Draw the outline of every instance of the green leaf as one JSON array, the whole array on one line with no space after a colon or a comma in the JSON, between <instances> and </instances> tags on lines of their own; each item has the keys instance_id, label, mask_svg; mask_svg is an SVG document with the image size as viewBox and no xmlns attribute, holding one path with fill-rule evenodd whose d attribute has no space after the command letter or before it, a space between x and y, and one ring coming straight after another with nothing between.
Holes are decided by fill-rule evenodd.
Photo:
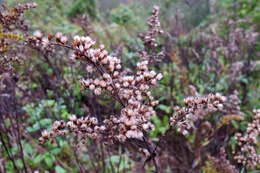
<instances>
[{"instance_id":1,"label":"green leaf","mask_svg":"<svg viewBox=\"0 0 260 173\"><path fill-rule=\"evenodd\" d=\"M33 89L38 87L37 83L32 83L31 86L32 90Z\"/></svg>"},{"instance_id":2,"label":"green leaf","mask_svg":"<svg viewBox=\"0 0 260 173\"><path fill-rule=\"evenodd\" d=\"M239 125L238 122L234 121L234 120L231 121L232 125L236 128L234 129L239 129Z\"/></svg>"},{"instance_id":3,"label":"green leaf","mask_svg":"<svg viewBox=\"0 0 260 173\"><path fill-rule=\"evenodd\" d=\"M40 154L36 156L33 160L34 163L37 164L39 164L43 159L44 157L45 156Z\"/></svg>"},{"instance_id":4,"label":"green leaf","mask_svg":"<svg viewBox=\"0 0 260 173\"><path fill-rule=\"evenodd\" d=\"M55 166L55 173L66 173L66 170L60 166Z\"/></svg>"},{"instance_id":5,"label":"green leaf","mask_svg":"<svg viewBox=\"0 0 260 173\"><path fill-rule=\"evenodd\" d=\"M158 108L162 110L168 114L171 112L171 107L161 104L160 105L159 103Z\"/></svg>"},{"instance_id":6,"label":"green leaf","mask_svg":"<svg viewBox=\"0 0 260 173\"><path fill-rule=\"evenodd\" d=\"M19 159L15 161L16 164L18 168L23 168L23 163L21 159Z\"/></svg>"},{"instance_id":7,"label":"green leaf","mask_svg":"<svg viewBox=\"0 0 260 173\"><path fill-rule=\"evenodd\" d=\"M9 171L11 172L14 171L14 167L12 161L11 162L10 160L6 162L5 166L8 170Z\"/></svg>"},{"instance_id":8,"label":"green leaf","mask_svg":"<svg viewBox=\"0 0 260 173\"><path fill-rule=\"evenodd\" d=\"M34 123L32 127L27 127L26 130L30 133L37 131L40 129L40 125L37 121L35 124Z\"/></svg>"},{"instance_id":9,"label":"green leaf","mask_svg":"<svg viewBox=\"0 0 260 173\"><path fill-rule=\"evenodd\" d=\"M59 154L61 151L61 149L59 148L53 148L55 149L51 150L51 153L55 155Z\"/></svg>"},{"instance_id":10,"label":"green leaf","mask_svg":"<svg viewBox=\"0 0 260 173\"><path fill-rule=\"evenodd\" d=\"M52 124L52 120L50 119L44 118L46 119L41 119L40 122L41 126L45 127L51 125Z\"/></svg>"},{"instance_id":11,"label":"green leaf","mask_svg":"<svg viewBox=\"0 0 260 173\"><path fill-rule=\"evenodd\" d=\"M249 122L244 121L240 123L240 128L242 131L246 131L248 123Z\"/></svg>"},{"instance_id":12,"label":"green leaf","mask_svg":"<svg viewBox=\"0 0 260 173\"><path fill-rule=\"evenodd\" d=\"M33 152L33 149L31 145L29 143L25 143L23 144L24 148L24 149L27 155L30 154L34 153Z\"/></svg>"},{"instance_id":13,"label":"green leaf","mask_svg":"<svg viewBox=\"0 0 260 173\"><path fill-rule=\"evenodd\" d=\"M118 163L120 159L120 156L115 155L110 157L111 161L111 162L116 163Z\"/></svg>"},{"instance_id":14,"label":"green leaf","mask_svg":"<svg viewBox=\"0 0 260 173\"><path fill-rule=\"evenodd\" d=\"M44 160L46 164L48 167L52 167L54 160L52 156L48 153L44 155Z\"/></svg>"},{"instance_id":15,"label":"green leaf","mask_svg":"<svg viewBox=\"0 0 260 173\"><path fill-rule=\"evenodd\" d=\"M46 106L52 107L55 103L55 100L45 100L41 102Z\"/></svg>"},{"instance_id":16,"label":"green leaf","mask_svg":"<svg viewBox=\"0 0 260 173\"><path fill-rule=\"evenodd\" d=\"M160 119L156 116L152 116L151 118L152 122L156 125L156 127L162 126L160 125L162 124Z\"/></svg>"},{"instance_id":17,"label":"green leaf","mask_svg":"<svg viewBox=\"0 0 260 173\"><path fill-rule=\"evenodd\" d=\"M260 170L252 170L254 171L249 171L249 173L260 173Z\"/></svg>"}]
</instances>

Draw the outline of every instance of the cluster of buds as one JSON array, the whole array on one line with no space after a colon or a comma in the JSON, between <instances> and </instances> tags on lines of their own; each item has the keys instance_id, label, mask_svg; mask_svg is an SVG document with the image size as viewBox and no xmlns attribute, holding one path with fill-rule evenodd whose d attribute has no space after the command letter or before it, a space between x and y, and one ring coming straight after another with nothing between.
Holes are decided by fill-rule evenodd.
<instances>
[{"instance_id":1,"label":"cluster of buds","mask_svg":"<svg viewBox=\"0 0 260 173\"><path fill-rule=\"evenodd\" d=\"M243 47L241 50L241 45L246 46L252 46L256 44L257 44L257 40L259 36L259 34L256 29L257 27L254 25L251 26L250 30L242 28L243 27L237 27L243 23L251 23L253 22L248 19L244 19L246 20L241 20L231 21L233 20L228 21L228 26L229 26L231 31L229 33L228 41L226 46L225 47L225 55L233 56L234 57L238 57L242 55L244 50Z\"/></svg>"},{"instance_id":2,"label":"cluster of buds","mask_svg":"<svg viewBox=\"0 0 260 173\"><path fill-rule=\"evenodd\" d=\"M40 44L46 44L46 47L55 45L59 45L73 50L72 59L80 60L87 63L86 70L96 77L85 79L81 79L80 83L83 89L88 89L93 90L94 94L99 95L105 92L109 94L121 104L122 108L119 115L109 115L111 117L95 124L95 127L91 125L92 135L89 135L89 131L82 130L82 123L69 123L65 123L66 132L74 132L79 133L85 137L106 139L119 141L120 142L124 142L129 139L135 139L142 140L146 132L152 129L153 125L150 121L151 116L156 114L153 108L158 102L153 97L149 89L156 86L157 82L163 78L162 74L149 69L149 61L141 58L141 61L137 63L136 72L134 73L123 69L122 66L121 60L115 56L109 54L105 49L104 45L96 46L94 40L87 36L75 36L72 41L68 41L64 34L58 33L53 37L57 38L55 43L51 42L52 37L45 38L38 32L32 39L41 42ZM158 18L158 8L154 7L153 16L149 20L151 24L148 25L152 28L156 26L157 30L160 26ZM53 137L60 135L59 131L55 131L55 127L50 134L54 133ZM98 129L101 127L106 130L106 133L99 133L99 131L94 129ZM154 37L159 31L152 30L150 35ZM42 135L41 140L45 142L44 138ZM44 132L46 137L49 133ZM65 134L63 130L60 134Z\"/></svg>"},{"instance_id":3,"label":"cluster of buds","mask_svg":"<svg viewBox=\"0 0 260 173\"><path fill-rule=\"evenodd\" d=\"M3 56L2 58L1 56L0 63L0 74L4 73L2 72L11 71L12 69L12 65L10 65L14 62L18 62L19 64L20 60L17 56L10 56L12 57L7 56Z\"/></svg>"},{"instance_id":4,"label":"cluster of buds","mask_svg":"<svg viewBox=\"0 0 260 173\"><path fill-rule=\"evenodd\" d=\"M12 66L13 62L21 62L22 57L21 53L18 53L19 48L19 43L18 41L23 37L19 36L21 35L15 34L9 31L7 32L2 32L0 28L0 54L2 54L3 55L0 60L0 71L9 71L14 68Z\"/></svg>"},{"instance_id":5,"label":"cluster of buds","mask_svg":"<svg viewBox=\"0 0 260 173\"><path fill-rule=\"evenodd\" d=\"M104 45L100 45L100 47L98 48L93 48L95 41L94 41L89 37L85 37L75 36L73 41L72 46L75 50L73 56L73 58L77 59L82 60L88 63L87 70L89 72L93 72L93 69L97 69L99 73L105 75L102 77L108 80L114 76L117 77L118 75L118 70L120 70L122 66L121 65L121 60L116 57L109 55L107 51L105 49ZM99 66L99 68L96 67Z\"/></svg>"},{"instance_id":6,"label":"cluster of buds","mask_svg":"<svg viewBox=\"0 0 260 173\"><path fill-rule=\"evenodd\" d=\"M120 102L123 107L119 116L113 116L115 117L119 117L116 123L118 125L116 139L122 142L130 138L140 139L144 136L143 131L147 131L153 128L152 124L149 121L151 116L155 114L153 108L158 102L154 100L149 89L156 85L157 81L162 79L162 74L148 69L149 62L145 60L137 63L137 72L134 74L130 74L122 69L121 60L116 57L109 55L102 44L99 48L92 48L95 42L89 37L77 37L77 35L72 43L74 50L74 58L87 62L89 71L92 72L96 70L100 77L93 79L81 79L81 87L92 90L96 95L100 95L104 91L109 93Z\"/></svg>"},{"instance_id":7,"label":"cluster of buds","mask_svg":"<svg viewBox=\"0 0 260 173\"><path fill-rule=\"evenodd\" d=\"M159 8L158 6L154 6L153 8L152 15L147 19L147 23L149 28L148 32L139 35L139 36L143 41L145 46L148 48L153 48L157 47L156 39L157 35L161 34L164 32L161 29L159 18Z\"/></svg>"},{"instance_id":8,"label":"cluster of buds","mask_svg":"<svg viewBox=\"0 0 260 173\"><path fill-rule=\"evenodd\" d=\"M161 28L159 18L159 8L158 6L154 6L153 8L152 15L147 19L147 23L149 28L150 29L146 32L138 35L143 42L144 46L144 50L140 50L139 53L140 58L144 60L148 60L149 62L158 60L162 59L165 55L165 54L163 51L158 53L156 49L157 45L156 40L157 36L163 34L163 30Z\"/></svg>"},{"instance_id":9,"label":"cluster of buds","mask_svg":"<svg viewBox=\"0 0 260 173\"><path fill-rule=\"evenodd\" d=\"M254 114L253 121L250 123L249 123L246 131L244 135L243 135L240 133L236 133L235 136L238 142L239 150L236 154L234 158L238 163L242 163L243 165L247 165L253 167L255 167L260 164L260 156L255 147L258 143L259 144L260 124L260 109L256 109L258 110L254 110Z\"/></svg>"},{"instance_id":10,"label":"cluster of buds","mask_svg":"<svg viewBox=\"0 0 260 173\"><path fill-rule=\"evenodd\" d=\"M103 125L98 126L98 120L94 117L84 117L78 118L74 115L70 116L70 117L68 122L62 121L55 121L50 132L46 131L46 130L42 132L42 136L39 139L40 143L44 143L48 140L49 140L53 141L56 136L64 136L70 133L75 133L79 139L83 140L87 138L97 139L100 138L102 133L105 133L106 127Z\"/></svg>"},{"instance_id":11,"label":"cluster of buds","mask_svg":"<svg viewBox=\"0 0 260 173\"><path fill-rule=\"evenodd\" d=\"M24 3L26 4L21 4L16 6L12 8L9 8L3 5L0 10L0 52L3 56L1 57L0 64L0 73L8 71L12 71L12 63L15 62L19 62L22 58L22 54L23 50L22 49L18 50L20 48L18 42L20 40L24 37L20 34L14 33L18 30L23 31L27 31L27 27L24 23L23 19L21 17L22 15L25 11L36 7L36 3Z\"/></svg>"},{"instance_id":12,"label":"cluster of buds","mask_svg":"<svg viewBox=\"0 0 260 173\"><path fill-rule=\"evenodd\" d=\"M50 45L50 41L49 37L44 37L42 32L38 30L34 32L32 37L29 37L26 42L27 45L41 52L45 52L43 53L47 55L53 52L53 47L54 46Z\"/></svg>"},{"instance_id":13,"label":"cluster of buds","mask_svg":"<svg viewBox=\"0 0 260 173\"><path fill-rule=\"evenodd\" d=\"M209 159L213 162L214 166L218 172L227 173L239 173L239 172L235 167L235 166L231 164L229 160L227 159L227 155L225 150L223 146L220 150L220 153L218 158L214 157L210 157Z\"/></svg>"},{"instance_id":14,"label":"cluster of buds","mask_svg":"<svg viewBox=\"0 0 260 173\"><path fill-rule=\"evenodd\" d=\"M195 127L194 124L197 120L200 120L206 117L210 113L218 111L222 111L224 107L223 103L227 100L225 96L223 96L218 93L216 94L210 94L206 96L198 97L189 97L183 100L186 106L181 108L176 106L174 115L170 118L170 125L172 126L176 126L178 131L185 135L189 134L189 131Z\"/></svg>"},{"instance_id":15,"label":"cluster of buds","mask_svg":"<svg viewBox=\"0 0 260 173\"><path fill-rule=\"evenodd\" d=\"M56 36L54 36L57 42L62 44L66 44L68 40L67 36L64 35L60 32L59 32L54 35ZM48 41L49 41L54 37L51 35L49 35L47 40L45 37L46 42L49 43Z\"/></svg>"},{"instance_id":16,"label":"cluster of buds","mask_svg":"<svg viewBox=\"0 0 260 173\"><path fill-rule=\"evenodd\" d=\"M33 36L28 38L26 42L27 44L28 45L34 49L38 50L38 51L43 53L44 55L48 55L54 52L54 46L56 45L65 46L65 45L68 41L68 37L59 32L54 35L49 34L48 36L44 36L42 32L39 30L38 30L34 32ZM55 42L51 42L54 40L55 40Z\"/></svg>"},{"instance_id":17,"label":"cluster of buds","mask_svg":"<svg viewBox=\"0 0 260 173\"><path fill-rule=\"evenodd\" d=\"M240 109L240 104L241 102L238 95L239 94L238 91L235 90L231 95L226 96L225 109L222 110L223 113L231 115L235 115L242 116L243 114Z\"/></svg>"},{"instance_id":18,"label":"cluster of buds","mask_svg":"<svg viewBox=\"0 0 260 173\"><path fill-rule=\"evenodd\" d=\"M20 21L20 16L27 10L32 9L30 8L34 8L38 5L35 3L27 3L23 4L20 4L12 8L8 8L4 7L4 8L0 13L0 23L1 23L3 27L8 29L10 26L14 24L15 25L19 28L23 25L23 21L21 19ZM19 27L17 26L20 25Z\"/></svg>"}]
</instances>

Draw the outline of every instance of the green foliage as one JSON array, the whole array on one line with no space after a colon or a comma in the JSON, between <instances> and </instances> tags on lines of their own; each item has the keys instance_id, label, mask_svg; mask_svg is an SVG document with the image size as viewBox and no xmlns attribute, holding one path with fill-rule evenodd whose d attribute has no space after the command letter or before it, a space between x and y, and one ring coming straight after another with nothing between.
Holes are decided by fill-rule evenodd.
<instances>
[{"instance_id":1,"label":"green foliage","mask_svg":"<svg viewBox=\"0 0 260 173\"><path fill-rule=\"evenodd\" d=\"M150 135L152 138L156 138L159 134L163 134L168 130L169 126L169 118L166 116L163 117L162 120L157 117L158 116L153 116L152 119L152 121L155 127L150 133Z\"/></svg>"},{"instance_id":2,"label":"green foliage","mask_svg":"<svg viewBox=\"0 0 260 173\"><path fill-rule=\"evenodd\" d=\"M99 18L98 17L97 9L96 0L77 0L72 2L72 6L68 9L67 15L70 17L75 17L77 15L87 14L88 15L92 18L95 19Z\"/></svg>"},{"instance_id":3,"label":"green foliage","mask_svg":"<svg viewBox=\"0 0 260 173\"><path fill-rule=\"evenodd\" d=\"M172 107L168 106L161 104L160 104L159 103L158 108L168 114L172 113L171 112L171 108Z\"/></svg>"},{"instance_id":4,"label":"green foliage","mask_svg":"<svg viewBox=\"0 0 260 173\"><path fill-rule=\"evenodd\" d=\"M128 155L122 154L120 156L118 155L113 155L108 158L107 157L106 164L107 162L107 167L108 171L110 170L112 171L116 169L117 171L121 172L127 170L125 169L130 169L133 164L133 162L129 159L130 158L126 156Z\"/></svg>"},{"instance_id":5,"label":"green foliage","mask_svg":"<svg viewBox=\"0 0 260 173\"><path fill-rule=\"evenodd\" d=\"M136 24L134 19L135 17L134 12L126 5L120 4L117 8L113 9L110 14L111 16L111 21L117 24L121 25L132 24Z\"/></svg>"},{"instance_id":6,"label":"green foliage","mask_svg":"<svg viewBox=\"0 0 260 173\"><path fill-rule=\"evenodd\" d=\"M76 1L71 1L65 2L65 0L34 0L33 2L37 2L37 9L30 10L30 12L26 13L26 17L30 21L32 25L31 29L35 30L39 29L48 33L62 32L65 33L75 33L80 32L81 28L71 23L67 18L68 12L73 6L69 6L66 4L74 4L75 2ZM9 0L11 1L7 1L8 5L12 6L18 3L14 0ZM19 3L30 2L31 2L31 0L20 0Z\"/></svg>"},{"instance_id":7,"label":"green foliage","mask_svg":"<svg viewBox=\"0 0 260 173\"><path fill-rule=\"evenodd\" d=\"M33 103L25 105L24 108L24 109L30 116L27 120L27 121L30 125L26 128L29 133L36 132L50 126L53 122L53 118L62 119L67 119L69 116L70 115L67 109L66 105L64 105L62 100L59 102L54 101L56 100L43 100L37 104ZM48 117L49 118L44 118L44 117Z\"/></svg>"},{"instance_id":8,"label":"green foliage","mask_svg":"<svg viewBox=\"0 0 260 173\"><path fill-rule=\"evenodd\" d=\"M237 1L229 0L223 0L221 3L222 6L233 12L233 15L236 16L243 18L247 17L251 17L252 18L254 22L259 24L260 20L260 15L259 10L260 4L258 0L235 0Z\"/></svg>"},{"instance_id":9,"label":"green foliage","mask_svg":"<svg viewBox=\"0 0 260 173\"><path fill-rule=\"evenodd\" d=\"M66 173L66 170L60 166L55 166L55 173Z\"/></svg>"},{"instance_id":10,"label":"green foliage","mask_svg":"<svg viewBox=\"0 0 260 173\"><path fill-rule=\"evenodd\" d=\"M47 167L51 168L52 167L55 160L54 156L48 153L47 153L43 155L43 159L45 163L47 166Z\"/></svg>"}]
</instances>

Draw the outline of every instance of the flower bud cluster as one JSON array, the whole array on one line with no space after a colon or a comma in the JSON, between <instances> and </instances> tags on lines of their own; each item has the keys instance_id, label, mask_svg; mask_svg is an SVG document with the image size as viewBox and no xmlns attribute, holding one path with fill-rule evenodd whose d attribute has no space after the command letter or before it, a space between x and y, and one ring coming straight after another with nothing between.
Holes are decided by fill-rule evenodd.
<instances>
[{"instance_id":1,"label":"flower bud cluster","mask_svg":"<svg viewBox=\"0 0 260 173\"><path fill-rule=\"evenodd\" d=\"M176 126L178 131L185 135L189 134L189 131L194 128L194 123L198 120L200 120L207 116L210 113L218 111L222 111L224 108L224 104L227 100L225 96L223 96L218 93L216 94L210 94L206 96L198 97L189 97L183 100L186 106L181 108L177 107L175 108L175 112L171 118L170 119L170 125L172 126Z\"/></svg>"},{"instance_id":2,"label":"flower bud cluster","mask_svg":"<svg viewBox=\"0 0 260 173\"><path fill-rule=\"evenodd\" d=\"M69 118L69 122L61 121L55 121L52 126L51 132L47 132L46 130L42 132L42 136L39 139L40 143L44 143L48 140L53 140L55 137L60 136L64 136L70 133L75 133L80 139L84 139L89 138L96 139L101 138L101 134L105 132L107 128L103 125L98 125L98 120L94 117L84 117L78 118L74 115L73 115Z\"/></svg>"},{"instance_id":3,"label":"flower bud cluster","mask_svg":"<svg viewBox=\"0 0 260 173\"><path fill-rule=\"evenodd\" d=\"M113 77L117 77L119 72L117 71L121 70L122 66L121 64L121 60L116 57L109 55L107 51L105 49L104 45L102 45L98 48L94 48L91 46L94 46L95 42L89 37L83 37L75 36L72 45L76 50L73 55L74 59L79 59L87 62L88 64L88 68L90 72L94 70L91 69L98 67L99 73L103 73L108 72L103 77L107 79L108 80Z\"/></svg>"},{"instance_id":4,"label":"flower bud cluster","mask_svg":"<svg viewBox=\"0 0 260 173\"><path fill-rule=\"evenodd\" d=\"M239 172L234 165L233 166L227 158L227 155L225 150L223 146L220 150L219 157L215 158L217 157L210 157L209 160L211 160L213 162L214 166L218 172L225 173L239 173Z\"/></svg>"},{"instance_id":5,"label":"flower bud cluster","mask_svg":"<svg viewBox=\"0 0 260 173\"><path fill-rule=\"evenodd\" d=\"M140 59L144 60L148 60L149 62L158 61L162 59L165 55L164 51L158 52L157 51L157 46L156 40L157 36L163 34L163 31L161 30L159 18L159 8L158 6L154 6L152 13L152 15L148 18L147 22L149 29L147 32L140 34L139 35L140 39L142 40L144 45L144 49L139 51L139 55Z\"/></svg>"},{"instance_id":6,"label":"flower bud cluster","mask_svg":"<svg viewBox=\"0 0 260 173\"><path fill-rule=\"evenodd\" d=\"M24 55L22 54L23 50L22 46L20 44L19 40L22 40L23 36L22 32L23 33L27 33L26 32L28 28L25 24L24 19L23 21L22 15L25 11L36 7L36 3L27 3L23 4L20 4L14 7L10 8L4 5L0 6L0 52L1 56L0 61L0 74L4 72L11 72L13 68L12 64L14 63L12 62L19 62L23 59ZM22 31L19 35L17 31Z\"/></svg>"},{"instance_id":7,"label":"flower bud cluster","mask_svg":"<svg viewBox=\"0 0 260 173\"><path fill-rule=\"evenodd\" d=\"M225 110L224 108L222 112L226 114L240 115L241 116L243 114L240 109L240 104L241 102L238 96L239 92L238 94L238 91L234 91L231 95L226 96L226 100L227 100L225 103Z\"/></svg>"},{"instance_id":8,"label":"flower bud cluster","mask_svg":"<svg viewBox=\"0 0 260 173\"><path fill-rule=\"evenodd\" d=\"M120 59L108 53L105 49L104 45L96 46L94 40L87 36L75 36L72 41L68 41L66 37L59 33L55 34L56 42L54 43L50 42L52 38L44 38L41 33L36 33L34 39L37 43L38 39L42 44L47 42L46 48L56 44L73 50L72 59L81 60L87 64L86 69L89 73L92 73L93 78L81 79L80 82L82 88L91 90L95 95L99 95L105 92L109 94L121 104L122 108L119 115L111 115L110 118L104 120L94 125L92 124L83 124L92 129L91 133L95 135L89 135L90 131L82 131L81 123L70 123L74 121L67 122L65 126L69 132L81 133L84 137L99 138L124 142L128 139L135 139L142 140L146 132L154 128L150 121L151 116L155 114L153 107L159 103L153 97L149 89L156 86L157 82L163 78L162 74L149 69L149 61L142 59L137 64L136 71L135 73L122 69L122 64ZM152 25L158 29L160 25L158 18L158 8L155 8L153 12L153 17L149 20ZM106 133L102 133L94 130L102 126L106 129ZM159 31L155 30L150 34L153 38ZM57 131L54 136L60 135ZM56 127L52 132L55 132Z\"/></svg>"},{"instance_id":9,"label":"flower bud cluster","mask_svg":"<svg viewBox=\"0 0 260 173\"><path fill-rule=\"evenodd\" d=\"M93 79L81 80L81 83L84 88L88 88L92 90L97 89L97 93L100 94L100 89L108 90L112 92L116 92L122 88L128 88L132 90L135 88L140 88L141 91L146 91L150 88L149 85L155 85L157 81L162 78L162 74L158 74L154 71L148 71L148 61L142 61L137 64L137 70L138 70L136 75L126 75L124 71L121 70L122 68L121 60L114 56L110 56L106 50L105 50L103 45L100 46L100 48L92 48L95 42L90 39L90 37L78 37L76 36L72 44L75 49L73 57L87 62L88 64L87 68L89 72L93 72L93 68L97 70L101 77L99 79L91 80ZM132 94L128 89L125 93L123 89L122 91L118 91L126 98L124 99L130 99L126 95Z\"/></svg>"},{"instance_id":10,"label":"flower bud cluster","mask_svg":"<svg viewBox=\"0 0 260 173\"><path fill-rule=\"evenodd\" d=\"M97 130L100 124L101 124L107 131L102 138L113 139L123 142L127 139L135 138L136 139L142 139L144 133L150 130L154 127L149 121L151 116L155 114L153 107L158 103L153 97L149 89L154 86L163 77L161 73L158 73L148 68L149 62L146 60L137 63L137 70L136 74L129 74L129 72L123 71L121 61L116 57L109 55L102 45L98 48L94 48L95 41L94 41L89 37L82 37L76 36L69 46L74 50L73 58L81 60L87 63L89 71L93 72L94 68L99 76L100 77L93 79L82 79L80 82L82 87L93 91L95 95L100 95L104 91L110 94L120 102L123 107L119 116L114 115L112 119L107 119L95 125ZM81 127L77 127L80 123L73 124L71 120L64 127L70 130L55 131L57 130L56 126L53 128L50 136L54 137L58 135L65 134L68 132L79 132L84 134ZM40 44L47 43L46 47L54 45L50 42L51 38L44 38L41 33L36 32L35 36L32 40ZM62 34L58 33L55 36L57 42L66 46L67 40ZM98 134L90 135L87 130L84 137L95 138L99 136ZM45 141L43 136L40 141Z\"/></svg>"},{"instance_id":11,"label":"flower bud cluster","mask_svg":"<svg viewBox=\"0 0 260 173\"><path fill-rule=\"evenodd\" d=\"M247 165L253 167L255 167L260 164L260 156L256 149L255 145L259 144L260 124L260 109L256 109L258 110L254 110L254 115L252 123L249 123L247 127L246 133L243 135L240 133L236 133L235 136L238 142L239 150L236 154L234 158L238 163L242 163L243 165Z\"/></svg>"},{"instance_id":12,"label":"flower bud cluster","mask_svg":"<svg viewBox=\"0 0 260 173\"><path fill-rule=\"evenodd\" d=\"M149 91L150 88L156 85L157 81L162 79L162 74L154 71L150 71L148 67L149 64L148 61L142 61L137 63L137 70L136 74L131 74L127 73L121 69L122 65L120 59L109 55L107 51L104 50L104 45L97 49L92 48L94 42L88 39L87 39L86 43L77 43L76 45L74 40L73 44L78 46L74 54L76 59L80 59L86 61L90 65L97 70L101 77L94 79L81 79L81 85L83 88L87 88L93 91L96 95L100 95L102 91L106 91L118 99L124 108L122 110L117 122L118 127L115 129L119 132L115 136L116 139L122 142L129 138L133 138L140 139L144 136L143 132L150 130L154 127L152 125L149 121L151 116L155 114L153 108L158 102L154 100L154 99ZM79 48L80 44L81 45L91 45L86 49ZM75 40L76 42L83 40L81 38ZM84 38L83 42L85 42Z\"/></svg>"},{"instance_id":13,"label":"flower bud cluster","mask_svg":"<svg viewBox=\"0 0 260 173\"><path fill-rule=\"evenodd\" d=\"M145 47L149 48L153 48L157 47L156 39L157 35L161 34L164 32L161 29L159 18L159 8L158 6L154 6L153 8L152 15L147 19L147 23L149 28L149 31L143 34L140 34L139 37L143 40Z\"/></svg>"},{"instance_id":14,"label":"flower bud cluster","mask_svg":"<svg viewBox=\"0 0 260 173\"><path fill-rule=\"evenodd\" d=\"M49 55L54 52L54 46L50 44L52 42L50 42L53 37L54 36L51 36L45 37L43 34L40 30L36 30L33 34L33 36L28 38L26 43L32 48L37 50L45 55Z\"/></svg>"},{"instance_id":15,"label":"flower bud cluster","mask_svg":"<svg viewBox=\"0 0 260 173\"><path fill-rule=\"evenodd\" d=\"M16 56L10 56L12 57L7 56L3 56L1 60L0 58L0 74L2 74L4 72L11 71L13 68L11 64L14 62L20 62L20 59Z\"/></svg>"},{"instance_id":16,"label":"flower bud cluster","mask_svg":"<svg viewBox=\"0 0 260 173\"><path fill-rule=\"evenodd\" d=\"M55 47L56 45L61 46L65 46L65 48L67 43L68 43L68 37L64 35L60 32L56 33L55 35L49 34L48 36L44 36L44 35L40 30L36 30L33 34L33 36L28 38L26 43L31 47L34 49L35 49L45 55L49 55L54 53L55 51ZM55 40L55 42L51 42L54 40ZM68 48L70 48L71 47L66 47Z\"/></svg>"},{"instance_id":17,"label":"flower bud cluster","mask_svg":"<svg viewBox=\"0 0 260 173\"><path fill-rule=\"evenodd\" d=\"M4 9L0 11L0 22L3 26L5 28L9 28L13 23L18 28L22 27L23 23L21 19L20 21L20 16L27 10L32 9L30 8L34 8L38 5L35 3L26 3L24 4L20 4L14 7L9 9L5 8ZM18 26L19 25L21 26Z\"/></svg>"},{"instance_id":18,"label":"flower bud cluster","mask_svg":"<svg viewBox=\"0 0 260 173\"><path fill-rule=\"evenodd\" d=\"M149 89L154 86L163 77L161 73L158 73L148 68L149 62L145 60L137 63L137 70L136 74L129 74L129 72L123 71L121 61L116 57L109 55L102 45L98 48L93 48L95 43L90 37L82 37L76 36L72 42L71 47L74 51L74 58L87 62L89 71L94 71L89 69L92 68L96 70L99 77L94 79L82 79L80 82L82 87L92 90L96 95L100 95L104 91L110 94L120 102L123 107L119 116L114 115L112 119L97 123L103 125L107 131L104 137L102 138L113 139L123 142L127 139L135 138L136 139L142 139L144 133L150 130L154 127L149 121L151 117L155 112L153 108L158 102L153 97ZM78 124L72 124L68 122L65 127L69 128L69 132L81 131L83 133L78 126ZM68 39L63 39L63 34L55 34L56 41L65 45ZM36 33L34 39L35 41L40 40L39 44L45 40L40 33ZM60 134L60 132L56 132L55 129L51 131L55 134L50 136L56 136ZM92 136L86 133L85 137L87 136L95 139L98 135ZM63 130L61 134L65 134ZM51 43L47 45L52 45ZM100 126L97 125L96 128Z\"/></svg>"}]
</instances>

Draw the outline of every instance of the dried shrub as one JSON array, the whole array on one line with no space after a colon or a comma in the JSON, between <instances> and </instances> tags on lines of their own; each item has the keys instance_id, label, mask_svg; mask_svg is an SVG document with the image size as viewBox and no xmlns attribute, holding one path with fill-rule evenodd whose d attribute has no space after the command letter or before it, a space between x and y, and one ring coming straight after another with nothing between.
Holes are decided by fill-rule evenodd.
<instances>
[{"instance_id":1,"label":"dried shrub","mask_svg":"<svg viewBox=\"0 0 260 173\"><path fill-rule=\"evenodd\" d=\"M260 132L260 110L258 109L256 110L254 110L254 114L252 122L248 124L246 131L244 134L238 133L235 134L236 138L238 141L238 146L239 148L234 157L234 158L237 162L250 167L253 168L260 164L260 156L257 152L256 146L259 142L258 140Z\"/></svg>"}]
</instances>

